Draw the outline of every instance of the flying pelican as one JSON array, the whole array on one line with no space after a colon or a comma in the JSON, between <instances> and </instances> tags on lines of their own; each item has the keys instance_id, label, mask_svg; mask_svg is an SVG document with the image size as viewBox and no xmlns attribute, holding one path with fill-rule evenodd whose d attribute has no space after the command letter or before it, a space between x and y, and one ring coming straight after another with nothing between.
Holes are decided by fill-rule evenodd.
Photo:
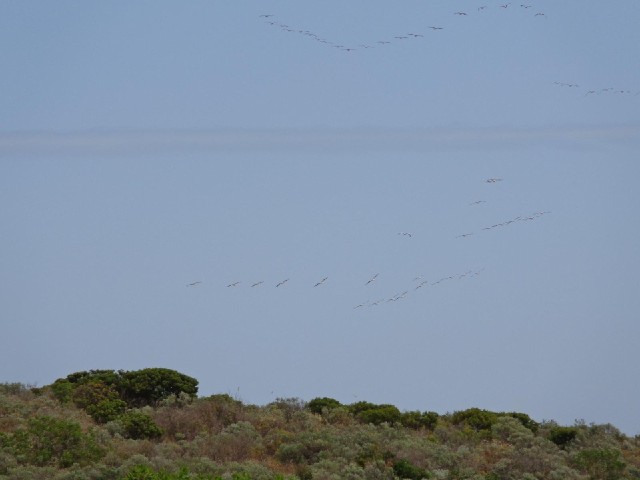
<instances>
[{"instance_id":1,"label":"flying pelican","mask_svg":"<svg viewBox=\"0 0 640 480\"><path fill-rule=\"evenodd\" d=\"M261 281L257 282L251 285L251 287L255 287L260 285L264 283L264 281Z\"/></svg>"},{"instance_id":2,"label":"flying pelican","mask_svg":"<svg viewBox=\"0 0 640 480\"><path fill-rule=\"evenodd\" d=\"M473 202L469 204L470 206L477 205L482 203L486 203L486 201L484 200L479 200L474 202Z\"/></svg>"},{"instance_id":3,"label":"flying pelican","mask_svg":"<svg viewBox=\"0 0 640 480\"><path fill-rule=\"evenodd\" d=\"M370 284L371 283L377 278L379 274L377 272L375 275L368 280L365 284L366 285Z\"/></svg>"},{"instance_id":4,"label":"flying pelican","mask_svg":"<svg viewBox=\"0 0 640 480\"><path fill-rule=\"evenodd\" d=\"M503 180L502 178L490 178L485 181L487 183L494 183L499 182Z\"/></svg>"},{"instance_id":5,"label":"flying pelican","mask_svg":"<svg viewBox=\"0 0 640 480\"><path fill-rule=\"evenodd\" d=\"M433 30L441 30L445 27L429 26L427 27Z\"/></svg>"},{"instance_id":6,"label":"flying pelican","mask_svg":"<svg viewBox=\"0 0 640 480\"><path fill-rule=\"evenodd\" d=\"M195 286L202 283L201 281L196 281L187 285L189 287Z\"/></svg>"},{"instance_id":7,"label":"flying pelican","mask_svg":"<svg viewBox=\"0 0 640 480\"><path fill-rule=\"evenodd\" d=\"M276 285L276 288L284 284L289 281L289 278L286 279L280 282Z\"/></svg>"},{"instance_id":8,"label":"flying pelican","mask_svg":"<svg viewBox=\"0 0 640 480\"><path fill-rule=\"evenodd\" d=\"M237 281L227 285L228 289L230 287L234 287L240 284L241 282L239 281Z\"/></svg>"},{"instance_id":9,"label":"flying pelican","mask_svg":"<svg viewBox=\"0 0 640 480\"><path fill-rule=\"evenodd\" d=\"M467 13L459 11L460 12L456 12L453 14L457 15L466 16L467 14Z\"/></svg>"},{"instance_id":10,"label":"flying pelican","mask_svg":"<svg viewBox=\"0 0 640 480\"><path fill-rule=\"evenodd\" d=\"M274 16L273 14L261 14L263 15L259 15L259 17L264 18L268 18Z\"/></svg>"},{"instance_id":11,"label":"flying pelican","mask_svg":"<svg viewBox=\"0 0 640 480\"><path fill-rule=\"evenodd\" d=\"M472 234L474 233L465 233L467 234L462 234L455 237L458 238L464 238L470 236L474 235Z\"/></svg>"},{"instance_id":12,"label":"flying pelican","mask_svg":"<svg viewBox=\"0 0 640 480\"><path fill-rule=\"evenodd\" d=\"M326 281L328 277L325 277L322 279L313 286L315 287L322 285L325 281Z\"/></svg>"}]
</instances>

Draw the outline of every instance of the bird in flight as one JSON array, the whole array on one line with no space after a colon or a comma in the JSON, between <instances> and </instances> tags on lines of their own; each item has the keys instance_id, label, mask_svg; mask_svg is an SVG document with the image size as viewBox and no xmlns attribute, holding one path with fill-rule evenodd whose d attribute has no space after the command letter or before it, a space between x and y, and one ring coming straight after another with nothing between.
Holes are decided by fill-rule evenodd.
<instances>
[{"instance_id":1,"label":"bird in flight","mask_svg":"<svg viewBox=\"0 0 640 480\"><path fill-rule=\"evenodd\" d=\"M240 281L236 281L236 282L231 283L227 285L228 289L230 287L234 287L240 284L241 283Z\"/></svg>"},{"instance_id":2,"label":"bird in flight","mask_svg":"<svg viewBox=\"0 0 640 480\"><path fill-rule=\"evenodd\" d=\"M202 283L201 281L197 281L190 283L186 286L191 287L198 285Z\"/></svg>"},{"instance_id":3,"label":"bird in flight","mask_svg":"<svg viewBox=\"0 0 640 480\"><path fill-rule=\"evenodd\" d=\"M433 30L441 30L445 27L429 26L427 27Z\"/></svg>"},{"instance_id":4,"label":"bird in flight","mask_svg":"<svg viewBox=\"0 0 640 480\"><path fill-rule=\"evenodd\" d=\"M326 281L328 277L325 277L322 279L313 286L315 287L322 285L325 281Z\"/></svg>"},{"instance_id":5,"label":"bird in flight","mask_svg":"<svg viewBox=\"0 0 640 480\"><path fill-rule=\"evenodd\" d=\"M276 288L281 286L285 284L285 283L289 281L288 277L287 279L284 280L280 282L276 285Z\"/></svg>"},{"instance_id":6,"label":"bird in flight","mask_svg":"<svg viewBox=\"0 0 640 480\"><path fill-rule=\"evenodd\" d=\"M261 281L257 282L251 285L251 287L255 287L260 285L264 283L264 281Z\"/></svg>"},{"instance_id":7,"label":"bird in flight","mask_svg":"<svg viewBox=\"0 0 640 480\"><path fill-rule=\"evenodd\" d=\"M467 13L459 11L460 12L456 12L454 13L455 15L466 16L467 14Z\"/></svg>"},{"instance_id":8,"label":"bird in flight","mask_svg":"<svg viewBox=\"0 0 640 480\"><path fill-rule=\"evenodd\" d=\"M502 178L490 178L485 181L487 183L495 183L499 182L503 180Z\"/></svg>"},{"instance_id":9,"label":"bird in flight","mask_svg":"<svg viewBox=\"0 0 640 480\"><path fill-rule=\"evenodd\" d=\"M407 236L410 238L412 237L412 234L408 232L399 232L398 235Z\"/></svg>"},{"instance_id":10,"label":"bird in flight","mask_svg":"<svg viewBox=\"0 0 640 480\"><path fill-rule=\"evenodd\" d=\"M365 284L366 285L370 284L371 283L377 278L379 274L377 272L375 275L368 280Z\"/></svg>"},{"instance_id":11,"label":"bird in flight","mask_svg":"<svg viewBox=\"0 0 640 480\"><path fill-rule=\"evenodd\" d=\"M464 238L470 236L474 235L472 234L474 233L465 233L467 234L462 234L457 236L456 238Z\"/></svg>"},{"instance_id":12,"label":"bird in flight","mask_svg":"<svg viewBox=\"0 0 640 480\"><path fill-rule=\"evenodd\" d=\"M264 18L269 18L275 15L271 14L261 14L263 15L259 15L259 17Z\"/></svg>"}]
</instances>

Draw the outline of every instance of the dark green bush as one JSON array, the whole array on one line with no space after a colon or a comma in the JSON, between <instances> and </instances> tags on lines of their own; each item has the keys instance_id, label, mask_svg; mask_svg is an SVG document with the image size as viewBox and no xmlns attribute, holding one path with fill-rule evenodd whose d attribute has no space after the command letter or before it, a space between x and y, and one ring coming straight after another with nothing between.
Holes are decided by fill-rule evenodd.
<instances>
[{"instance_id":1,"label":"dark green bush","mask_svg":"<svg viewBox=\"0 0 640 480\"><path fill-rule=\"evenodd\" d=\"M149 368L141 370L121 373L122 379L119 388L122 399L126 401L130 406L136 406L155 405L160 401L172 395L178 395L183 392L189 395L196 396L198 391L198 382L196 379L180 373L174 370L162 368Z\"/></svg>"},{"instance_id":2,"label":"dark green bush","mask_svg":"<svg viewBox=\"0 0 640 480\"><path fill-rule=\"evenodd\" d=\"M145 413L138 411L128 411L119 417L118 421L122 424L123 430L127 438L136 439L155 439L161 437L163 432L161 428L157 425L155 423L151 417Z\"/></svg>"},{"instance_id":3,"label":"dark green bush","mask_svg":"<svg viewBox=\"0 0 640 480\"><path fill-rule=\"evenodd\" d=\"M418 429L424 428L432 430L436 426L439 416L436 412L430 412L410 411L408 412L403 412L400 417L400 422L405 428Z\"/></svg>"},{"instance_id":4,"label":"dark green bush","mask_svg":"<svg viewBox=\"0 0 640 480\"><path fill-rule=\"evenodd\" d=\"M64 468L68 467L76 463L85 464L95 461L102 457L103 453L91 435L83 433L81 427L77 422L45 416L30 418L26 429L16 431L10 441L17 457L21 462L39 466L54 465Z\"/></svg>"},{"instance_id":5,"label":"dark green bush","mask_svg":"<svg viewBox=\"0 0 640 480\"><path fill-rule=\"evenodd\" d=\"M313 399L307 403L307 407L312 413L321 414L323 409L330 410L341 406L341 403L337 400L327 397L319 397Z\"/></svg>"},{"instance_id":6,"label":"dark green bush","mask_svg":"<svg viewBox=\"0 0 640 480\"><path fill-rule=\"evenodd\" d=\"M463 424L469 427L476 432L491 430L492 425L496 422L498 415L494 412L477 408L470 408L462 411L457 411L452 414L451 419L452 423L458 425Z\"/></svg>"},{"instance_id":7,"label":"dark green bush","mask_svg":"<svg viewBox=\"0 0 640 480\"><path fill-rule=\"evenodd\" d=\"M394 462L393 466L393 470L396 476L397 476L401 479L419 480L427 478L431 478L431 474L427 471L421 468L416 466L407 460L401 459Z\"/></svg>"},{"instance_id":8,"label":"dark green bush","mask_svg":"<svg viewBox=\"0 0 640 480\"><path fill-rule=\"evenodd\" d=\"M564 448L571 442L575 439L578 433L578 427L568 427L556 426L551 429L548 434L548 439L550 440L561 448Z\"/></svg>"},{"instance_id":9,"label":"dark green bush","mask_svg":"<svg viewBox=\"0 0 640 480\"><path fill-rule=\"evenodd\" d=\"M357 418L364 423L378 425L383 423L394 424L399 422L401 417L401 413L398 408L392 405L379 405L374 408L361 411L357 414Z\"/></svg>"}]
</instances>

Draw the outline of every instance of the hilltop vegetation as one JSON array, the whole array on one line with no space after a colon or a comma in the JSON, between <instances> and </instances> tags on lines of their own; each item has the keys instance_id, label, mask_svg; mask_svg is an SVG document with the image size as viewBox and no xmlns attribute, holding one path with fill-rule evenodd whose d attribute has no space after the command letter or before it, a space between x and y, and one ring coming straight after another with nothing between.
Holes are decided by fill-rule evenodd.
<instances>
[{"instance_id":1,"label":"hilltop vegetation","mask_svg":"<svg viewBox=\"0 0 640 480\"><path fill-rule=\"evenodd\" d=\"M396 406L362 401L347 405L331 398L316 398L306 402L295 398L279 399L265 406L248 405L226 394L198 397L197 380L173 370L152 368L132 372L101 370L74 373L40 389L18 384L0 384L0 480L42 479L69 480L209 480L344 479L352 480L437 479L510 480L599 480L640 479L640 437L630 438L611 425L578 423L563 427L550 420L540 423L521 412L495 412L475 408L444 414L427 411L400 411Z\"/></svg>"}]
</instances>

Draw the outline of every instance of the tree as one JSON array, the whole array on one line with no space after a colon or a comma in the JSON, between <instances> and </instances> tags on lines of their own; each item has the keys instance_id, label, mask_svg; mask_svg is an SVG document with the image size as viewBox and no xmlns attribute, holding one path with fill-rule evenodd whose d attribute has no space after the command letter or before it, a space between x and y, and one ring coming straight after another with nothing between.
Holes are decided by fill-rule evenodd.
<instances>
[{"instance_id":1,"label":"tree","mask_svg":"<svg viewBox=\"0 0 640 480\"><path fill-rule=\"evenodd\" d=\"M555 426L549 431L548 438L554 443L560 447L564 449L569 443L575 439L578 433L578 427L571 427Z\"/></svg>"},{"instance_id":2,"label":"tree","mask_svg":"<svg viewBox=\"0 0 640 480\"><path fill-rule=\"evenodd\" d=\"M499 416L494 412L477 408L470 408L466 410L454 412L451 418L452 424L463 424L468 426L476 432L490 430L492 426L496 421Z\"/></svg>"},{"instance_id":3,"label":"tree","mask_svg":"<svg viewBox=\"0 0 640 480\"><path fill-rule=\"evenodd\" d=\"M341 406L341 403L337 400L327 397L319 397L311 400L307 403L307 407L312 413L321 414L324 409L329 410L336 408Z\"/></svg>"},{"instance_id":4,"label":"tree","mask_svg":"<svg viewBox=\"0 0 640 480\"><path fill-rule=\"evenodd\" d=\"M429 429L433 429L438 421L439 415L435 412L431 412L427 411L423 412L417 411L411 411L407 412L402 412L400 419L400 423L405 427L415 429L425 428Z\"/></svg>"},{"instance_id":5,"label":"tree","mask_svg":"<svg viewBox=\"0 0 640 480\"><path fill-rule=\"evenodd\" d=\"M183 392L189 395L196 396L198 391L198 381L194 378L170 369L162 368L149 368L141 370L121 373L122 377L119 387L121 397L131 406L138 407L148 405L155 405L160 401L172 395L178 395Z\"/></svg>"}]
</instances>

